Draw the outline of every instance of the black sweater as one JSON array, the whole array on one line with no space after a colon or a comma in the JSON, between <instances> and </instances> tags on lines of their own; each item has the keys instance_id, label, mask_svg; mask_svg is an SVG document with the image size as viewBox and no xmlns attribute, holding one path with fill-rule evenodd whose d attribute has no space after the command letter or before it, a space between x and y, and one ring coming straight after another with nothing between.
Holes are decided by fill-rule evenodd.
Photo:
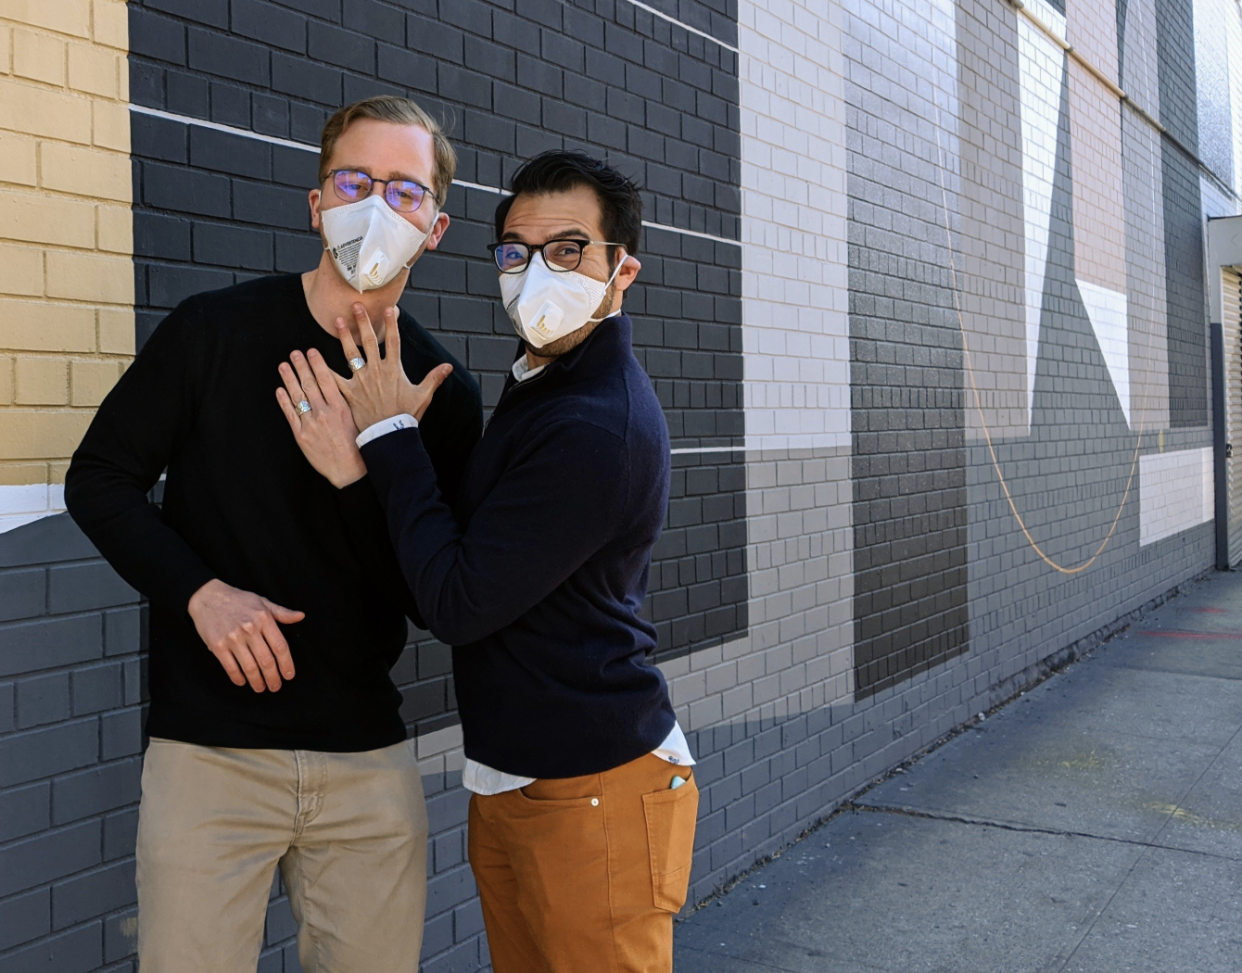
<instances>
[{"instance_id":1,"label":"black sweater","mask_svg":"<svg viewBox=\"0 0 1242 973\"><path fill-rule=\"evenodd\" d=\"M537 778L578 776L612 769L660 746L676 722L661 672L645 658L656 645L654 627L638 616L647 588L650 559L668 504L670 461L667 426L652 384L631 352L631 321L622 316L604 321L583 344L520 385L510 379L482 439L469 460L454 511L442 499L427 449L434 422L380 437L362 448L371 479L385 507L398 560L431 632L451 646L466 756L505 772Z\"/></svg>"},{"instance_id":2,"label":"black sweater","mask_svg":"<svg viewBox=\"0 0 1242 973\"><path fill-rule=\"evenodd\" d=\"M399 695L388 675L407 638L405 616L417 611L402 581L373 489L366 479L339 491L312 469L299 450L275 398L279 365L293 350L320 349L332 369L349 374L339 342L318 326L308 310L299 274L264 278L188 299L166 317L101 407L68 469L65 500L74 519L124 579L150 598L150 735L208 746L360 751L391 745L405 738ZM235 686L199 637L186 608L192 594L213 577L307 614L303 622L283 626L297 674L273 694ZM479 437L482 417L479 390L464 368L405 313L400 318L403 364L413 382L446 360L455 368L425 416L428 452L443 490L455 495L466 458ZM147 493L167 468L162 510L148 502Z\"/></svg>"}]
</instances>

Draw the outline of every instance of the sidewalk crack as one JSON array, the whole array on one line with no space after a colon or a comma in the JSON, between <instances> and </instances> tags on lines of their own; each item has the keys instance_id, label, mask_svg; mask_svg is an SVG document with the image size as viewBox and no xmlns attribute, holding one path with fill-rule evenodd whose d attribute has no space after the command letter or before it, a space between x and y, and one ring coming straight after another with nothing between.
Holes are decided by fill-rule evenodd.
<instances>
[{"instance_id":1,"label":"sidewalk crack","mask_svg":"<svg viewBox=\"0 0 1242 973\"><path fill-rule=\"evenodd\" d=\"M1236 857L1219 853L1179 847L1146 840L1125 838L1080 831L1050 828L940 812L931 812L900 806L875 805L852 801L845 804L841 810L864 813L886 814L990 828L1021 833L1039 834L1057 837L1076 837L1128 845L1140 848L1162 850L1233 862L1239 861ZM1166 821L1156 834L1161 832L1168 826Z\"/></svg>"}]
</instances>

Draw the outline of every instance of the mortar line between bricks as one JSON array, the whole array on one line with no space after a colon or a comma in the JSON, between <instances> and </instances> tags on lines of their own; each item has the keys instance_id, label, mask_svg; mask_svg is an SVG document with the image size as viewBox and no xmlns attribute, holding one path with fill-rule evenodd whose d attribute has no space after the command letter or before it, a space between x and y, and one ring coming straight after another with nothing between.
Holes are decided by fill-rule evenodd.
<instances>
[{"instance_id":1,"label":"mortar line between bricks","mask_svg":"<svg viewBox=\"0 0 1242 973\"><path fill-rule=\"evenodd\" d=\"M1151 841L1123 838L1080 831L1056 829L974 817L924 811L902 806L871 805L852 801L842 805L841 810L881 814L886 814L990 828L1020 833L1040 834L1058 837L1077 837L1126 845L1146 849L1164 850L1232 862L1238 862L1238 858L1213 852L1178 847ZM1161 826L1160 832L1164 830L1166 823Z\"/></svg>"},{"instance_id":2,"label":"mortar line between bricks","mask_svg":"<svg viewBox=\"0 0 1242 973\"><path fill-rule=\"evenodd\" d=\"M129 107L132 112L186 125L205 128L236 136L292 149L318 154L320 150L319 146L263 134L249 130L212 121L178 114L164 110L131 103ZM643 220L642 225L647 228L665 231L707 240L722 244L740 247L742 242L698 231ZM455 178L452 185L496 195L509 195L508 190Z\"/></svg>"}]
</instances>

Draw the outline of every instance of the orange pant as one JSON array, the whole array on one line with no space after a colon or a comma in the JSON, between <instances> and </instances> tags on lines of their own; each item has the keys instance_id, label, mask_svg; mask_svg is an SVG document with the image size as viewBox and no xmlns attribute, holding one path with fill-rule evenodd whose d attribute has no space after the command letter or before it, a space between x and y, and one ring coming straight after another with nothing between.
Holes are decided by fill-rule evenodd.
<instances>
[{"instance_id":1,"label":"orange pant","mask_svg":"<svg viewBox=\"0 0 1242 973\"><path fill-rule=\"evenodd\" d=\"M472 869L478 885L495 973L672 973L672 916L683 907L687 894L699 793L693 779L676 789L669 789L673 776L691 778L690 770L647 755L605 773L562 779L541 779L522 789L491 796L471 796L468 843Z\"/></svg>"}]
</instances>

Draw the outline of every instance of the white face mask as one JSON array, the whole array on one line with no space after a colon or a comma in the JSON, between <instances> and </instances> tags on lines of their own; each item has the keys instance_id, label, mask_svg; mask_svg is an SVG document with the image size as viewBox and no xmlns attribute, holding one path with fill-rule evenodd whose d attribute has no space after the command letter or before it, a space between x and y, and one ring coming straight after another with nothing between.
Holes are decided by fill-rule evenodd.
<instances>
[{"instance_id":1,"label":"white face mask","mask_svg":"<svg viewBox=\"0 0 1242 973\"><path fill-rule=\"evenodd\" d=\"M331 253L339 271L348 284L360 292L383 287L409 266L429 235L396 213L380 195L373 195L359 201L320 212L327 251Z\"/></svg>"},{"instance_id":2,"label":"white face mask","mask_svg":"<svg viewBox=\"0 0 1242 973\"><path fill-rule=\"evenodd\" d=\"M532 347L539 349L593 322L604 319L590 317L599 306L625 260L621 259L607 282L602 282L575 271L555 272L549 270L540 252L532 258L521 274L500 274L500 287L505 308L520 336Z\"/></svg>"}]
</instances>

